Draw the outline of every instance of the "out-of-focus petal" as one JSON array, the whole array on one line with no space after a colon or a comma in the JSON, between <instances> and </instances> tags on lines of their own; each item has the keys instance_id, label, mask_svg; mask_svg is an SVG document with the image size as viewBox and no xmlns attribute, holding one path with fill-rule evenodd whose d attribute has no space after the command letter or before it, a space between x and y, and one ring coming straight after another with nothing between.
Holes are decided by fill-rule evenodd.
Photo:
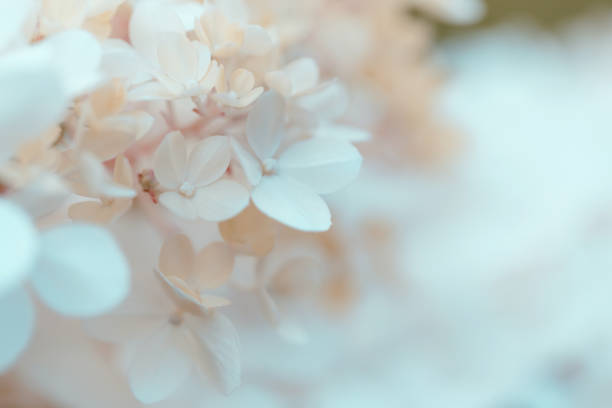
<instances>
[{"instance_id":1,"label":"out-of-focus petal","mask_svg":"<svg viewBox=\"0 0 612 408\"><path fill-rule=\"evenodd\" d=\"M222 285L229 279L234 267L234 255L229 246L221 242L217 242L208 245L196 254L194 273L192 280L198 290L213 289Z\"/></svg>"},{"instance_id":2,"label":"out-of-focus petal","mask_svg":"<svg viewBox=\"0 0 612 408\"><path fill-rule=\"evenodd\" d=\"M31 270L36 258L38 249L38 238L36 230L28 215L18 207L8 201L0 199L0 225L2 225L0 232L0 298L6 293L18 286Z\"/></svg>"},{"instance_id":3,"label":"out-of-focus petal","mask_svg":"<svg viewBox=\"0 0 612 408\"><path fill-rule=\"evenodd\" d=\"M318 66L314 60L310 58L301 58L288 64L284 69L285 72L291 82L292 94L297 95L313 88L318 84L319 78L319 70Z\"/></svg>"},{"instance_id":4,"label":"out-of-focus petal","mask_svg":"<svg viewBox=\"0 0 612 408\"><path fill-rule=\"evenodd\" d=\"M220 178L227 171L231 157L229 138L225 136L213 136L205 139L197 144L191 152L189 156L185 180L189 182L196 187L205 186Z\"/></svg>"},{"instance_id":5,"label":"out-of-focus petal","mask_svg":"<svg viewBox=\"0 0 612 408\"><path fill-rule=\"evenodd\" d=\"M313 133L313 137L317 137L331 139L348 142L355 143L371 140L371 134L368 132L362 129L350 126L338 124L324 124L316 128Z\"/></svg>"},{"instance_id":6,"label":"out-of-focus petal","mask_svg":"<svg viewBox=\"0 0 612 408\"><path fill-rule=\"evenodd\" d=\"M105 229L83 224L73 224L53 228L41 234L41 249L38 263L33 272L31 280L34 288L42 299L48 306L65 315L87 317L98 315L108 311L120 303L128 293L130 286L130 276L127 261L112 236Z\"/></svg>"},{"instance_id":7,"label":"out-of-focus petal","mask_svg":"<svg viewBox=\"0 0 612 408\"><path fill-rule=\"evenodd\" d=\"M163 187L170 189L177 189L182 183L184 178L187 159L187 155L186 144L183 136L180 132L176 131L167 134L157 149L154 156L154 172L157 179Z\"/></svg>"},{"instance_id":8,"label":"out-of-focus petal","mask_svg":"<svg viewBox=\"0 0 612 408\"><path fill-rule=\"evenodd\" d=\"M198 215L198 209L195 204L193 199L189 199L177 193L173 192L166 192L161 194L159 198L159 202L171 211L175 215L188 220L193 220L197 219Z\"/></svg>"},{"instance_id":9,"label":"out-of-focus petal","mask_svg":"<svg viewBox=\"0 0 612 408\"><path fill-rule=\"evenodd\" d=\"M271 51L274 45L272 38L264 28L256 25L248 25L244 30L244 37L241 50L244 54L258 56L262 56Z\"/></svg>"},{"instance_id":10,"label":"out-of-focus petal","mask_svg":"<svg viewBox=\"0 0 612 408\"><path fill-rule=\"evenodd\" d=\"M0 325L3 329L0 338L0 373L4 372L15 362L21 353L26 347L33 331L35 315L34 308L29 295L25 290L20 288L0 296Z\"/></svg>"},{"instance_id":11,"label":"out-of-focus petal","mask_svg":"<svg viewBox=\"0 0 612 408\"><path fill-rule=\"evenodd\" d=\"M294 144L281 154L278 161L279 175L288 176L295 179L311 188L319 194L326 194L334 192L344 187L356 178L360 170L362 159L358 150L351 143L339 141L316 138Z\"/></svg>"},{"instance_id":12,"label":"out-of-focus petal","mask_svg":"<svg viewBox=\"0 0 612 408\"><path fill-rule=\"evenodd\" d=\"M186 380L192 368L192 364L185 350L182 329L168 324L166 327L154 334L144 342L138 345L130 365L128 375L130 387L136 398L143 403L148 404L160 401L165 399L178 389L181 384Z\"/></svg>"},{"instance_id":13,"label":"out-of-focus petal","mask_svg":"<svg viewBox=\"0 0 612 408\"><path fill-rule=\"evenodd\" d=\"M124 313L111 313L88 320L84 324L88 334L99 340L118 344L133 341L144 340L163 327L168 321L167 316Z\"/></svg>"},{"instance_id":14,"label":"out-of-focus petal","mask_svg":"<svg viewBox=\"0 0 612 408\"><path fill-rule=\"evenodd\" d=\"M249 204L249 193L242 185L234 181L224 179L207 186L198 189L193 199L198 212L198 216L205 220L215 222L223 221L233 217L242 211Z\"/></svg>"},{"instance_id":15,"label":"out-of-focus petal","mask_svg":"<svg viewBox=\"0 0 612 408\"><path fill-rule=\"evenodd\" d=\"M277 92L265 92L257 101L254 105L247 118L246 131L248 141L254 152L262 161L273 156L280 144L285 112L285 104L283 99Z\"/></svg>"},{"instance_id":16,"label":"out-of-focus petal","mask_svg":"<svg viewBox=\"0 0 612 408\"><path fill-rule=\"evenodd\" d=\"M189 238L181 233L165 240L160 252L158 265L160 273L166 276L176 276L180 277L184 280L188 279L194 271L195 261L195 252Z\"/></svg>"},{"instance_id":17,"label":"out-of-focus petal","mask_svg":"<svg viewBox=\"0 0 612 408\"><path fill-rule=\"evenodd\" d=\"M18 2L15 2L11 0L0 0L0 10L3 10L0 14L0 50L1 50L17 37L21 28L33 7L33 0L22 0Z\"/></svg>"},{"instance_id":18,"label":"out-of-focus petal","mask_svg":"<svg viewBox=\"0 0 612 408\"><path fill-rule=\"evenodd\" d=\"M212 370L212 373L208 372L205 374L212 374L220 387L227 394L239 386L241 379L240 345L238 335L232 323L225 316L218 312L214 312L204 317L198 317L189 315L185 317L185 322L197 336L199 341L207 355L208 359L211 363L210 367L199 367L205 371Z\"/></svg>"},{"instance_id":19,"label":"out-of-focus petal","mask_svg":"<svg viewBox=\"0 0 612 408\"><path fill-rule=\"evenodd\" d=\"M315 232L328 230L331 225L331 215L327 204L313 191L307 187L295 181L278 176L265 176L251 194L253 202L259 210L268 216L286 225L299 230Z\"/></svg>"},{"instance_id":20,"label":"out-of-focus petal","mask_svg":"<svg viewBox=\"0 0 612 408\"><path fill-rule=\"evenodd\" d=\"M317 115L318 119L324 121L336 119L344 114L348 107L349 98L346 89L337 81L331 81L322 84L308 93L296 98L296 104L301 108L312 114Z\"/></svg>"},{"instance_id":21,"label":"out-of-focus petal","mask_svg":"<svg viewBox=\"0 0 612 408\"><path fill-rule=\"evenodd\" d=\"M274 246L276 234L275 222L263 214L253 205L249 205L245 210L232 219L223 222L219 224L219 231L224 240L236 250L247 254L261 257L269 253Z\"/></svg>"}]
</instances>

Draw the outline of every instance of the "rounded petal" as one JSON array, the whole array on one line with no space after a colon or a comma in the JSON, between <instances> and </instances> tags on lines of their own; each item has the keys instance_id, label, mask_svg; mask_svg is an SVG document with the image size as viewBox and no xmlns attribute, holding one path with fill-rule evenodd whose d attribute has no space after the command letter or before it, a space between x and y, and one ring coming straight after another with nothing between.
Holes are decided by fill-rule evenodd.
<instances>
[{"instance_id":1,"label":"rounded petal","mask_svg":"<svg viewBox=\"0 0 612 408\"><path fill-rule=\"evenodd\" d=\"M198 52L196 47L192 45L185 35L178 33L169 32L161 34L158 38L157 47L157 52L158 62L163 72L178 82L185 83L195 80L199 70L198 59Z\"/></svg>"},{"instance_id":2,"label":"rounded petal","mask_svg":"<svg viewBox=\"0 0 612 408\"><path fill-rule=\"evenodd\" d=\"M162 246L159 257L158 265L160 273L165 276L177 276L186 281L194 271L196 255L190 240L186 235L179 234L167 239Z\"/></svg>"},{"instance_id":3,"label":"rounded petal","mask_svg":"<svg viewBox=\"0 0 612 408\"><path fill-rule=\"evenodd\" d=\"M241 378L240 344L237 332L230 320L217 311L203 317L190 315L185 316L185 322L194 333L203 349L206 356L205 360L211 364L204 366L200 365L200 369L206 372L206 374L212 374L220 388L227 394L240 385Z\"/></svg>"},{"instance_id":4,"label":"rounded petal","mask_svg":"<svg viewBox=\"0 0 612 408\"><path fill-rule=\"evenodd\" d=\"M346 90L339 82L334 80L320 85L311 91L303 95L296 98L296 104L303 109L317 116L319 120L324 121L336 119L344 114L348 107L349 98Z\"/></svg>"},{"instance_id":5,"label":"rounded petal","mask_svg":"<svg viewBox=\"0 0 612 408\"><path fill-rule=\"evenodd\" d=\"M38 249L38 238L36 230L28 215L20 208L8 201L0 199L0 223L2 227L0 230L0 257L1 261L0 274L0 297L20 284L31 270L36 258Z\"/></svg>"},{"instance_id":6,"label":"rounded petal","mask_svg":"<svg viewBox=\"0 0 612 408\"><path fill-rule=\"evenodd\" d=\"M198 216L198 210L194 202L194 199L189 199L175 192L168 192L160 194L158 201L175 215L188 220L195 220Z\"/></svg>"},{"instance_id":7,"label":"rounded petal","mask_svg":"<svg viewBox=\"0 0 612 408\"><path fill-rule=\"evenodd\" d=\"M0 297L0 325L3 329L0 338L0 374L8 369L17 359L21 353L26 347L33 331L34 325L35 312L30 297L26 291L22 289L18 289Z\"/></svg>"},{"instance_id":8,"label":"rounded petal","mask_svg":"<svg viewBox=\"0 0 612 408\"><path fill-rule=\"evenodd\" d=\"M362 159L358 150L351 143L328 139L315 138L294 144L281 154L278 161L279 175L293 178L313 189L316 193L323 194L333 193L344 187L356 178L361 167Z\"/></svg>"},{"instance_id":9,"label":"rounded petal","mask_svg":"<svg viewBox=\"0 0 612 408\"><path fill-rule=\"evenodd\" d=\"M177 390L181 384L185 382L191 370L192 366L185 344L184 335L180 328L168 325L138 346L130 366L128 374L130 387L135 397L142 403L149 404L164 400Z\"/></svg>"},{"instance_id":10,"label":"rounded petal","mask_svg":"<svg viewBox=\"0 0 612 408\"><path fill-rule=\"evenodd\" d=\"M198 290L213 289L219 287L227 282L233 271L234 267L234 254L230 247L224 243L220 242L215 242L205 247L196 255L194 273L192 280Z\"/></svg>"},{"instance_id":11,"label":"rounded petal","mask_svg":"<svg viewBox=\"0 0 612 408\"><path fill-rule=\"evenodd\" d=\"M14 2L11 0L0 0L0 9L3 11L0 14L0 50L17 37L25 21L32 9L34 4L33 0L22 0L18 2Z\"/></svg>"},{"instance_id":12,"label":"rounded petal","mask_svg":"<svg viewBox=\"0 0 612 408\"><path fill-rule=\"evenodd\" d=\"M284 69L291 83L292 95L300 94L313 88L318 84L319 78L319 68L315 61L311 58L301 58L288 64Z\"/></svg>"},{"instance_id":13,"label":"rounded petal","mask_svg":"<svg viewBox=\"0 0 612 408\"><path fill-rule=\"evenodd\" d=\"M223 222L218 225L219 231L225 242L229 243L237 250L243 253L260 257L264 256L270 252L274 246L276 234L275 223L268 217L264 215L251 204L245 210L232 219Z\"/></svg>"},{"instance_id":14,"label":"rounded petal","mask_svg":"<svg viewBox=\"0 0 612 408\"><path fill-rule=\"evenodd\" d=\"M54 124L60 121L68 102L68 96L62 86L61 78L49 64L48 59L36 50L27 49L26 51L15 53L9 58L4 58L0 60L0 114L0 131L3 135L0 139L0 164L10 157L20 144L30 138L38 136Z\"/></svg>"},{"instance_id":15,"label":"rounded petal","mask_svg":"<svg viewBox=\"0 0 612 408\"><path fill-rule=\"evenodd\" d=\"M274 45L272 38L265 29L260 26L254 25L248 25L244 31L244 39L241 51L247 55L262 56L270 52Z\"/></svg>"},{"instance_id":16,"label":"rounded petal","mask_svg":"<svg viewBox=\"0 0 612 408\"><path fill-rule=\"evenodd\" d=\"M243 170L247 180L251 186L257 185L261 179L262 175L262 168L259 162L240 142L233 138L231 138L231 145L235 156Z\"/></svg>"},{"instance_id":17,"label":"rounded petal","mask_svg":"<svg viewBox=\"0 0 612 408\"><path fill-rule=\"evenodd\" d=\"M196 187L205 186L219 179L227 171L231 157L229 138L225 136L213 136L205 139L197 144L191 152L189 158L185 179Z\"/></svg>"},{"instance_id":18,"label":"rounded petal","mask_svg":"<svg viewBox=\"0 0 612 408\"><path fill-rule=\"evenodd\" d=\"M223 221L232 218L243 210L249 204L249 192L240 184L231 180L224 179L207 186L198 189L193 199L199 217L205 220L216 222Z\"/></svg>"},{"instance_id":19,"label":"rounded petal","mask_svg":"<svg viewBox=\"0 0 612 408\"><path fill-rule=\"evenodd\" d=\"M157 2L141 1L136 4L130 18L129 29L130 42L140 53L151 61L157 60L157 43L151 39L156 38L158 33L184 33L184 28L182 22L176 13L167 5L161 2Z\"/></svg>"},{"instance_id":20,"label":"rounded petal","mask_svg":"<svg viewBox=\"0 0 612 408\"><path fill-rule=\"evenodd\" d=\"M176 189L180 186L184 179L187 157L186 144L183 136L180 132L176 131L166 135L156 151L154 157L154 172L157 179L162 186L169 189Z\"/></svg>"},{"instance_id":21,"label":"rounded petal","mask_svg":"<svg viewBox=\"0 0 612 408\"><path fill-rule=\"evenodd\" d=\"M246 94L252 90L255 84L255 79L253 74L248 70L240 68L233 72L230 78L230 89L236 93L241 96Z\"/></svg>"},{"instance_id":22,"label":"rounded petal","mask_svg":"<svg viewBox=\"0 0 612 408\"><path fill-rule=\"evenodd\" d=\"M98 224L106 224L112 221L115 215L110 206L104 206L98 201L85 201L83 202L75 203L68 208L68 214L71 219L75 221L88 222Z\"/></svg>"},{"instance_id":23,"label":"rounded petal","mask_svg":"<svg viewBox=\"0 0 612 408\"><path fill-rule=\"evenodd\" d=\"M247 140L255 153L262 161L273 156L280 144L284 122L285 108L285 104L284 100L278 93L270 91L263 94L254 105L248 116L246 127Z\"/></svg>"},{"instance_id":24,"label":"rounded petal","mask_svg":"<svg viewBox=\"0 0 612 408\"><path fill-rule=\"evenodd\" d=\"M278 176L265 176L251 194L253 202L264 214L286 225L299 230L315 232L328 230L331 225L331 215L327 204L313 191L307 187L295 181Z\"/></svg>"},{"instance_id":25,"label":"rounded petal","mask_svg":"<svg viewBox=\"0 0 612 408\"><path fill-rule=\"evenodd\" d=\"M44 302L50 307L60 313L71 316L89 317L105 313L119 304L129 292L130 280L128 263L114 239L105 229L83 224L73 224L53 228L41 234L41 252L38 264L31 278L33 287Z\"/></svg>"}]
</instances>

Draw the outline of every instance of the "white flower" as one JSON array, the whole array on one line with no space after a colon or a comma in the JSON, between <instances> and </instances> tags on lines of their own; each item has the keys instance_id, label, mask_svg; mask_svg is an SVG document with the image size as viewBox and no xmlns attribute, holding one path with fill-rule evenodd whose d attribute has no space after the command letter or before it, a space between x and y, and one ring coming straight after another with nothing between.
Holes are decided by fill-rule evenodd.
<instances>
[{"instance_id":1,"label":"white flower","mask_svg":"<svg viewBox=\"0 0 612 408\"><path fill-rule=\"evenodd\" d=\"M232 139L232 146L249 182L253 186L251 197L255 205L266 215L293 228L306 231L325 231L331 226L331 217L328 206L319 195L332 193L344 187L356 177L361 165L361 157L357 149L347 142L332 139L316 138L294 143L277 155L284 132L285 104L281 96L274 92L269 92L260 97L247 118L246 133L248 143L255 154L256 158L236 140Z\"/></svg>"},{"instance_id":2,"label":"white flower","mask_svg":"<svg viewBox=\"0 0 612 408\"><path fill-rule=\"evenodd\" d=\"M157 285L147 288L146 295L132 299L113 313L88 322L88 326L93 335L103 340L124 344L131 355L127 373L131 389L137 399L144 403L153 403L166 399L188 380L194 369L202 376L208 377L212 374L213 378L225 392L230 392L240 384L241 370L237 332L229 320L218 311L205 309L226 305L227 301L209 294L202 294L193 288L203 289L221 286L227 280L233 268L233 254L219 244L211 244L196 254L188 238L182 234L168 240L163 246L159 260L159 268L162 276L174 291L165 291Z\"/></svg>"},{"instance_id":3,"label":"white flower","mask_svg":"<svg viewBox=\"0 0 612 408\"><path fill-rule=\"evenodd\" d=\"M68 210L69 216L74 220L101 224L105 224L113 221L128 211L132 204L132 197L125 197L107 196L103 194L93 196L100 201L88 201L76 203L70 206ZM128 188L133 188L133 176L132 169L127 158L120 156L115 159L115 164L113 178L113 182L120 186L124 186Z\"/></svg>"},{"instance_id":4,"label":"white flower","mask_svg":"<svg viewBox=\"0 0 612 408\"><path fill-rule=\"evenodd\" d=\"M231 155L229 138L222 136L215 136L207 138L195 145L188 156L184 137L179 131L167 134L155 153L154 166L155 175L161 186L169 191L162 193L159 198L160 202L178 216L188 219L194 219L198 217L210 221L220 221L228 219L236 215L248 205L249 199L248 191L240 184L228 178L222 178L229 166Z\"/></svg>"},{"instance_id":5,"label":"white flower","mask_svg":"<svg viewBox=\"0 0 612 408\"><path fill-rule=\"evenodd\" d=\"M270 88L278 92L286 98L297 96L306 92L314 88L319 83L319 70L318 66L314 60L310 58L302 58L294 61L285 66L282 70L268 72L265 77L266 83Z\"/></svg>"},{"instance_id":6,"label":"white flower","mask_svg":"<svg viewBox=\"0 0 612 408\"><path fill-rule=\"evenodd\" d=\"M222 297L202 292L206 290L215 289L226 283L230 276L234 265L234 257L230 248L223 243L214 243L207 246L196 254L193 248L191 242L185 235L177 235L167 240L161 249L158 268L161 275L168 285L174 289L179 295L207 309L228 305L229 301Z\"/></svg>"},{"instance_id":7,"label":"white flower","mask_svg":"<svg viewBox=\"0 0 612 408\"><path fill-rule=\"evenodd\" d=\"M214 100L223 105L234 108L245 108L254 102L264 91L263 87L255 87L255 79L253 73L245 69L240 68L233 72L229 80L229 89L228 89L223 69L222 68L217 87L218 93L211 95Z\"/></svg>"},{"instance_id":8,"label":"white flower","mask_svg":"<svg viewBox=\"0 0 612 408\"><path fill-rule=\"evenodd\" d=\"M216 7L208 7L196 23L194 29L196 37L203 43L209 46L215 58L229 58L241 54L255 56L263 56L272 50L274 44L272 39L265 29L257 25L250 25L223 12L226 11Z\"/></svg>"},{"instance_id":9,"label":"white flower","mask_svg":"<svg viewBox=\"0 0 612 408\"><path fill-rule=\"evenodd\" d=\"M126 261L112 237L104 230L92 226L75 224L52 228L38 235L31 221L22 210L6 201L0 199L0 220L3 226L0 236L0 256L3 260L3 269L0 278L0 325L11 330L4 330L0 343L0 371L7 369L17 358L26 346L34 325L34 309L28 294L20 285L28 276L34 290L45 304L55 311L68 316L89 317L106 312L122 301L129 289L129 269Z\"/></svg>"}]
</instances>

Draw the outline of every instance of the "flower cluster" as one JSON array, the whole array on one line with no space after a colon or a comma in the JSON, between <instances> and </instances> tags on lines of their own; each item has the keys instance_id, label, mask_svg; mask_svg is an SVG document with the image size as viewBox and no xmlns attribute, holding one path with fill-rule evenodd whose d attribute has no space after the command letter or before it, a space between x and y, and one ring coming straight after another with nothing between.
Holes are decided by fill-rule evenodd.
<instances>
[{"instance_id":1,"label":"flower cluster","mask_svg":"<svg viewBox=\"0 0 612 408\"><path fill-rule=\"evenodd\" d=\"M397 12L401 1L386 0L374 7L369 0L317 1L253 0L0 0L0 325L5 328L0 340L0 373L12 369L35 338L35 315L57 314L86 320L84 329L90 337L112 345L113 364L138 402L147 404L165 401L195 378L202 387L212 384L227 393L238 387L241 380L240 340L232 320L248 326L258 319L228 319L234 306L260 312L265 327L292 345L307 342L308 335L283 302L286 294L311 294L323 306L341 310L354 296L347 258L351 232L330 229L335 220L326 196L344 189L359 176L364 151L370 158L381 143L403 149L405 128L429 129L428 104L405 102L434 92L434 77L418 58L396 61L401 49L417 56L427 43L422 27ZM455 13L450 1L408 1L409 7L422 7L451 20L465 21L479 14L476 6L467 14ZM414 44L395 42L393 37L413 39Z\"/></svg>"}]
</instances>

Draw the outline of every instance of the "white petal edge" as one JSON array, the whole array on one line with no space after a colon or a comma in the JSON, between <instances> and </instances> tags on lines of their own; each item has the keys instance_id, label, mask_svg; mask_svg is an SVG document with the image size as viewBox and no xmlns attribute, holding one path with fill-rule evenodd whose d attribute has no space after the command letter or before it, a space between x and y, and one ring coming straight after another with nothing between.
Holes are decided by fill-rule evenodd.
<instances>
[{"instance_id":1,"label":"white petal edge","mask_svg":"<svg viewBox=\"0 0 612 408\"><path fill-rule=\"evenodd\" d=\"M265 176L251 194L252 201L260 211L269 217L297 230L316 232L327 231L331 226L331 216L328 206L320 196L304 185L292 180L278 176Z\"/></svg>"},{"instance_id":2,"label":"white petal edge","mask_svg":"<svg viewBox=\"0 0 612 408\"><path fill-rule=\"evenodd\" d=\"M199 217L207 221L218 222L232 218L241 212L249 204L249 194L245 187L233 180L223 179L212 184L198 189L193 199Z\"/></svg>"}]
</instances>

